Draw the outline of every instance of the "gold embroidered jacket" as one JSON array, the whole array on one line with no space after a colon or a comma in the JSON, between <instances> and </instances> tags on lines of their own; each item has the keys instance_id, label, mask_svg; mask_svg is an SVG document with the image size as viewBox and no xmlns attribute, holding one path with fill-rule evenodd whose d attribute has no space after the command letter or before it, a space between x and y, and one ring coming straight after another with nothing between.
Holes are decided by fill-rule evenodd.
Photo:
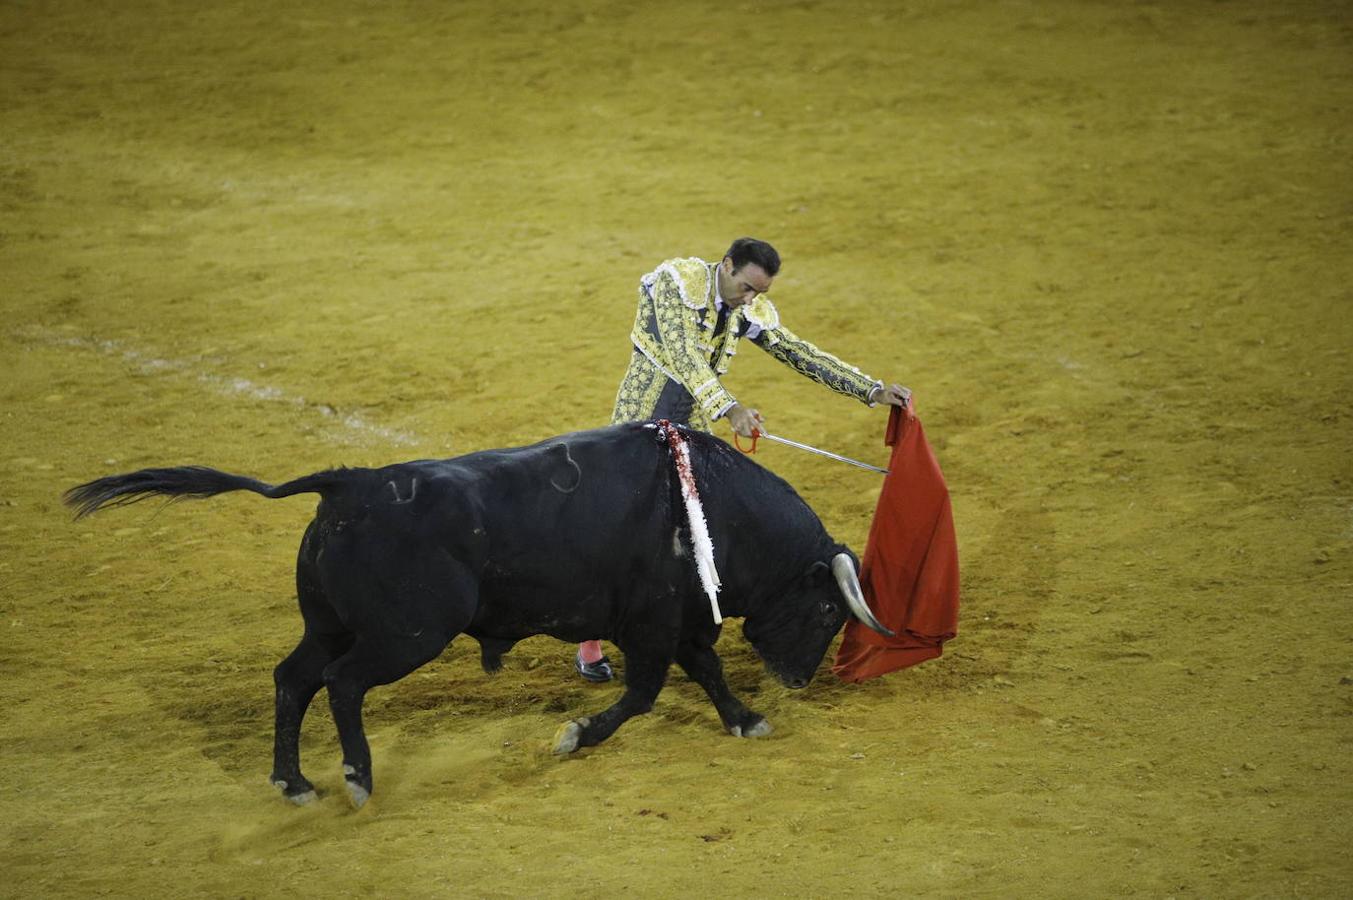
<instances>
[{"instance_id":1,"label":"gold embroidered jacket","mask_svg":"<svg viewBox=\"0 0 1353 900\"><path fill-rule=\"evenodd\" d=\"M613 423L665 417L706 431L737 402L719 380L727 371L741 338L745 337L795 371L842 394L869 404L870 391L883 384L799 337L784 326L768 296L762 294L750 303L732 310L716 302L715 266L695 257L667 260L641 279L637 314L631 335L635 350L619 390L612 418Z\"/></svg>"}]
</instances>

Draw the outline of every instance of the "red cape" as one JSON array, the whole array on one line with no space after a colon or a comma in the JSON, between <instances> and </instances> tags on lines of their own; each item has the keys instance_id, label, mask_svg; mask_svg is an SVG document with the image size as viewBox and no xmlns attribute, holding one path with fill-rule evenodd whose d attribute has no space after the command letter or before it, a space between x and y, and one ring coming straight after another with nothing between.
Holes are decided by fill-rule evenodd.
<instances>
[{"instance_id":1,"label":"red cape","mask_svg":"<svg viewBox=\"0 0 1353 900\"><path fill-rule=\"evenodd\" d=\"M875 632L853 618L849 620L832 671L845 681L858 682L940 656L943 642L956 635L959 591L957 548L949 495L944 479L912 407L892 409L884 443L894 447L861 564L860 581L869 604L880 622L897 634L891 638Z\"/></svg>"}]
</instances>

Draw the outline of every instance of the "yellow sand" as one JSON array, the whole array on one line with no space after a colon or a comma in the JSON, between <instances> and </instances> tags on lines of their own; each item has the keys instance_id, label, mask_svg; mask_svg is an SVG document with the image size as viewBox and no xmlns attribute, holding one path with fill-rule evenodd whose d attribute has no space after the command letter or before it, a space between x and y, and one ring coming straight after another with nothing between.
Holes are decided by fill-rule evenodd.
<instances>
[{"instance_id":1,"label":"yellow sand","mask_svg":"<svg viewBox=\"0 0 1353 900\"><path fill-rule=\"evenodd\" d=\"M17 897L1024 896L1345 896L1350 892L1353 521L1350 445L1353 327L1353 36L1347 3L712 3L33 2L0 5L0 872L0 895ZM769 680L734 627L721 642L732 685L777 726L765 741L728 737L699 689L675 672L656 709L598 748L561 761L547 753L556 726L611 703L619 688L586 686L571 675L569 647L542 637L519 646L496 679L481 674L472 641L367 701L377 792L360 813L349 810L323 696L304 725L303 760L323 800L294 810L270 786L272 668L300 636L290 566L314 498L270 502L251 495L112 511L72 525L59 492L90 477L152 465L201 463L277 481L336 464L365 465L521 443L605 422L626 357L636 279L667 255L716 255L740 233L773 240L786 262L773 294L789 325L867 371L911 386L954 495L965 589L959 637L941 660L855 688L827 674L795 694ZM727 383L779 433L881 463L883 417L797 378L748 346ZM757 457L792 482L839 538L863 550L878 478L778 447Z\"/></svg>"}]
</instances>

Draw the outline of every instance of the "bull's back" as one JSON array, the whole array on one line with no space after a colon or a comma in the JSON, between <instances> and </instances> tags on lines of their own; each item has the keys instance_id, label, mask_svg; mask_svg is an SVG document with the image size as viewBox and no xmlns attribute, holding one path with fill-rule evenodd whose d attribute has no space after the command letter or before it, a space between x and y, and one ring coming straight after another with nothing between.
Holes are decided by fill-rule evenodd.
<instances>
[{"instance_id":1,"label":"bull's back","mask_svg":"<svg viewBox=\"0 0 1353 900\"><path fill-rule=\"evenodd\" d=\"M529 577L534 571L557 583L562 572L603 574L626 560L650 555L660 534L671 529L671 474L665 446L657 443L652 430L639 425L624 425L566 435L529 447L494 452L495 456L466 460L478 473L472 493L480 508L489 540L489 566Z\"/></svg>"},{"instance_id":2,"label":"bull's back","mask_svg":"<svg viewBox=\"0 0 1353 900\"><path fill-rule=\"evenodd\" d=\"M652 426L629 424L563 435L528 447L484 451L448 460L421 460L353 473L343 490L326 496L315 521L313 542L319 565L345 615L362 615L369 594L380 594L381 615L388 615L412 582L447 581L433 575L444 571L467 572L475 585L476 629L506 637L545 632L567 639L600 635L598 625L623 615L623 604L664 591L684 590L694 571L675 543L678 499L670 453ZM437 597L437 603L460 603L449 588Z\"/></svg>"},{"instance_id":3,"label":"bull's back","mask_svg":"<svg viewBox=\"0 0 1353 900\"><path fill-rule=\"evenodd\" d=\"M529 447L483 453L461 459L464 495L471 500L485 540L479 564L479 608L470 633L514 639L541 632L572 641L606 635L631 602L649 597L653 583L673 581L672 515L666 451L643 426L616 426L566 435Z\"/></svg>"}]
</instances>

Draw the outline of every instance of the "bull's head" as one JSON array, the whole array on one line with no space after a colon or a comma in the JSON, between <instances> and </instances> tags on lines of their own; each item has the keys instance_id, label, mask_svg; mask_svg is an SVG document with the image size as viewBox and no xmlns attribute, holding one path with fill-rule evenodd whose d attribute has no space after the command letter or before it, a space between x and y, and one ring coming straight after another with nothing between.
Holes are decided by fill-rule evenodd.
<instances>
[{"instance_id":1,"label":"bull's head","mask_svg":"<svg viewBox=\"0 0 1353 900\"><path fill-rule=\"evenodd\" d=\"M812 679L830 643L849 615L853 615L869 628L890 637L894 633L883 626L869 609L859 582L854 557L847 550L836 554L829 563L817 561L785 588L768 607L744 619L743 633L771 671L789 688L803 688Z\"/></svg>"}]
</instances>

